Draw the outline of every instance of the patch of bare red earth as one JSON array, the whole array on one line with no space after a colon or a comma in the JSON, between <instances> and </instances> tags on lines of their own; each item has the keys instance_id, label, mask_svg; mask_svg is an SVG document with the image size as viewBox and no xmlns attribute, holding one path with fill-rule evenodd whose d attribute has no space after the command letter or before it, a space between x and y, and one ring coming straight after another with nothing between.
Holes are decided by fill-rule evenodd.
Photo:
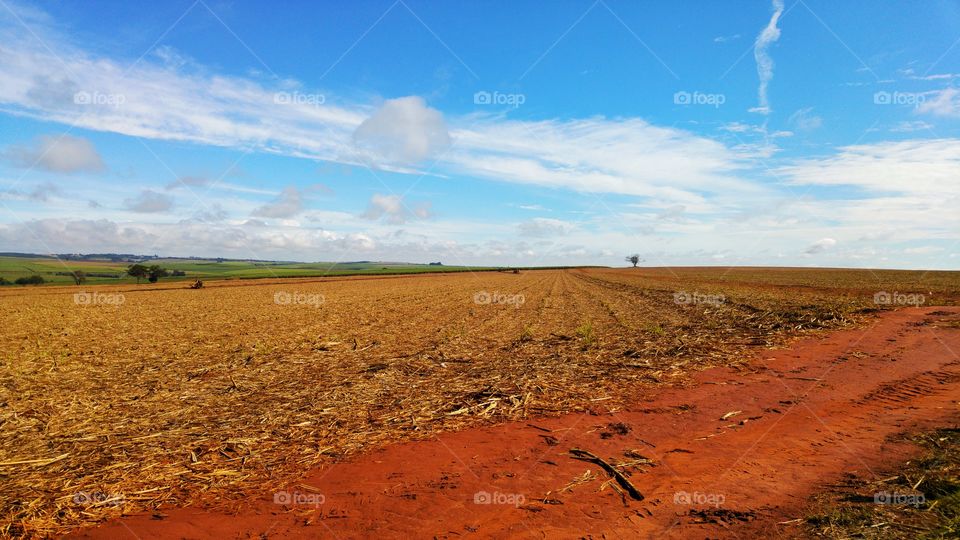
<instances>
[{"instance_id":1,"label":"patch of bare red earth","mask_svg":"<svg viewBox=\"0 0 960 540\"><path fill-rule=\"evenodd\" d=\"M766 351L740 372L720 367L695 374L693 385L683 388L641 390L634 407L617 413L573 414L444 434L432 440L394 445L307 473L301 483L318 488L326 500L319 507L278 505L269 492L237 514L202 508L164 509L162 520L149 514L129 516L73 535L78 538L579 538L735 538L799 536L803 532L798 523L780 523L804 516L810 498L847 474L865 475L908 459L917 450L898 436L906 432L958 423L960 391L960 308L911 308L884 313L867 327L798 341L786 349ZM646 499L624 501L613 489L597 490L606 475L596 465L572 459L567 451L577 446L605 458L623 457L623 450L634 449L656 461L656 466L629 477ZM561 489L590 468L601 478L562 493ZM620 436L606 427L611 423L627 423L631 432ZM494 504L477 504L476 495L486 491ZM295 486L277 487L292 492L311 493ZM515 494L524 495L524 504L514 506ZM740 410L740 414L721 420L727 413ZM551 505L541 501L548 492Z\"/></svg>"}]
</instances>

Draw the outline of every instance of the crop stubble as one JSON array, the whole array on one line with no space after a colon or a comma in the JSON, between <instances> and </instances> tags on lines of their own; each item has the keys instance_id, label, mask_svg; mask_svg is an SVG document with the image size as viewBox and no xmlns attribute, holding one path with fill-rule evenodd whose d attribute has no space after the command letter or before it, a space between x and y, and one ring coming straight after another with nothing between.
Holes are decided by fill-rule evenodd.
<instances>
[{"instance_id":1,"label":"crop stubble","mask_svg":"<svg viewBox=\"0 0 960 540\"><path fill-rule=\"evenodd\" d=\"M543 414L622 407L651 385L682 381L687 370L741 362L751 347L778 345L796 333L857 323L872 300L859 282L839 289L820 284L788 289L751 282L750 275L718 280L721 269L707 274L593 269L346 279L213 283L196 292L174 285L155 287L97 287L98 292L122 292L122 305L76 306L72 288L22 289L0 293L0 389L0 498L3 502L0 530L9 535L51 535L127 511L194 503L242 504L244 494L272 489L312 466L393 441L430 437L435 431ZM323 304L277 304L273 297L277 292L323 295ZM473 297L480 291L525 297L522 304L476 304ZM725 295L719 304L676 304L674 292ZM105 493L106 502L75 501L79 493ZM956 297L956 279L936 286Z\"/></svg>"}]
</instances>

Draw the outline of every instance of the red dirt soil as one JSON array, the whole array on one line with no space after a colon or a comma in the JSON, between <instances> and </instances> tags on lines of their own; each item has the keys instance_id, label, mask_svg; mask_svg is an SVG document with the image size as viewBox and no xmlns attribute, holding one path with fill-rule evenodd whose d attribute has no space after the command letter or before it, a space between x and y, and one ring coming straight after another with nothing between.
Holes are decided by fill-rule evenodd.
<instances>
[{"instance_id":1,"label":"red dirt soil","mask_svg":"<svg viewBox=\"0 0 960 540\"><path fill-rule=\"evenodd\" d=\"M322 494L323 504L278 504L269 492L235 512L201 508L162 509L162 513L129 516L72 534L73 538L524 538L683 538L790 537L803 535L801 522L783 523L805 516L809 498L847 474L870 476L874 470L909 459L916 450L899 436L907 432L957 424L960 419L960 328L960 308L927 307L885 312L866 327L798 341L786 349L765 351L740 371L717 368L697 373L688 387L647 390L629 410L565 415L444 434L432 440L397 444L306 473L299 486L278 486L278 490L297 494L301 499ZM623 451L633 449L656 462L629 478L644 496L644 501L624 500L612 489L597 490L608 477L597 465L571 458L570 448L582 448L610 461L623 458ZM588 469L599 479L560 491Z\"/></svg>"}]
</instances>

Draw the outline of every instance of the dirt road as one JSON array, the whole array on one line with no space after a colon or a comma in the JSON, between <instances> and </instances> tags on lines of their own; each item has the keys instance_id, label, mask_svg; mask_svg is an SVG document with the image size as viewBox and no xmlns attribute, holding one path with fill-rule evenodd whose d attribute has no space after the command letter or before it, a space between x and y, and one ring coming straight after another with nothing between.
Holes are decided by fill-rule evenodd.
<instances>
[{"instance_id":1,"label":"dirt road","mask_svg":"<svg viewBox=\"0 0 960 540\"><path fill-rule=\"evenodd\" d=\"M930 307L888 311L867 327L796 342L788 349L767 351L738 373L721 367L698 373L689 387L650 391L627 410L568 415L445 434L433 440L391 446L342 463L310 471L298 485L282 486L235 511L197 508L165 509L162 514L131 516L74 534L76 538L359 538L506 538L766 537L798 535L797 523L779 524L802 516L809 497L846 473L869 475L880 466L905 460L915 449L897 439L904 431L956 424L960 418L960 309ZM622 497L611 486L598 490L608 477L598 465L571 458L570 448L584 449L612 462L623 459L626 450L653 460L653 466L637 468L629 479L644 495L642 502ZM562 489L589 470L597 479Z\"/></svg>"}]
</instances>

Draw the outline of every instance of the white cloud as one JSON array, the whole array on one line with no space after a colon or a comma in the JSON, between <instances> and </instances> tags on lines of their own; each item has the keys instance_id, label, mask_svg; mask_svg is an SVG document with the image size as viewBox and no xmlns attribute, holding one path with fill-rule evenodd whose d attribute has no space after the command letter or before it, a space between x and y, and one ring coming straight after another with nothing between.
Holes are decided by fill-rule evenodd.
<instances>
[{"instance_id":1,"label":"white cloud","mask_svg":"<svg viewBox=\"0 0 960 540\"><path fill-rule=\"evenodd\" d=\"M813 130L821 127L823 122L822 117L813 114L813 107L808 107L797 110L789 117L788 122L798 130L807 131Z\"/></svg>"},{"instance_id":2,"label":"white cloud","mask_svg":"<svg viewBox=\"0 0 960 540\"><path fill-rule=\"evenodd\" d=\"M125 199L124 203L127 209L133 212L142 213L157 213L169 211L173 206L173 199L167 195L150 190L143 190L137 197L133 198Z\"/></svg>"},{"instance_id":3,"label":"white cloud","mask_svg":"<svg viewBox=\"0 0 960 540\"><path fill-rule=\"evenodd\" d=\"M758 126L747 124L740 122L732 122L721 126L721 129L734 133L762 132L762 129Z\"/></svg>"},{"instance_id":4,"label":"white cloud","mask_svg":"<svg viewBox=\"0 0 960 540\"><path fill-rule=\"evenodd\" d=\"M177 179L166 186L167 190L177 189L182 187L189 188L206 186L211 182L208 178L201 176L187 176L179 176Z\"/></svg>"},{"instance_id":5,"label":"white cloud","mask_svg":"<svg viewBox=\"0 0 960 540\"><path fill-rule=\"evenodd\" d=\"M58 186L48 181L39 184L30 192L28 196L30 199L42 202L47 202L53 196L62 195L62 192Z\"/></svg>"},{"instance_id":6,"label":"white cloud","mask_svg":"<svg viewBox=\"0 0 960 540\"><path fill-rule=\"evenodd\" d=\"M916 80L930 81L947 80L951 80L960 77L960 74L946 73L923 75L918 76L912 68L908 68L903 70L899 70L901 75L902 75L909 79Z\"/></svg>"},{"instance_id":7,"label":"white cloud","mask_svg":"<svg viewBox=\"0 0 960 540\"><path fill-rule=\"evenodd\" d=\"M376 111L359 125L353 135L353 140L364 156L377 163L385 161L390 163L415 164L447 148L451 141L442 113L427 106L422 98L414 96L388 100Z\"/></svg>"},{"instance_id":8,"label":"white cloud","mask_svg":"<svg viewBox=\"0 0 960 540\"><path fill-rule=\"evenodd\" d=\"M568 234L575 228L573 224L561 220L549 218L536 218L519 224L518 228L521 235L533 237L540 237L559 236Z\"/></svg>"},{"instance_id":9,"label":"white cloud","mask_svg":"<svg viewBox=\"0 0 960 540\"><path fill-rule=\"evenodd\" d=\"M917 105L917 112L924 114L931 114L935 116L954 118L960 118L960 89L952 88L948 88L941 91L932 93L925 95L925 99Z\"/></svg>"},{"instance_id":10,"label":"white cloud","mask_svg":"<svg viewBox=\"0 0 960 540\"><path fill-rule=\"evenodd\" d=\"M891 132L900 133L905 133L919 131L927 131L932 130L934 126L932 124L922 121L901 121L891 128L890 129Z\"/></svg>"},{"instance_id":11,"label":"white cloud","mask_svg":"<svg viewBox=\"0 0 960 540\"><path fill-rule=\"evenodd\" d=\"M659 127L637 118L527 121L507 121L497 116L445 117L414 96L385 101L378 110L365 104L341 102L329 94L322 105L275 99L282 92L289 94L289 81L272 87L252 79L211 74L208 69L182 69L177 61L160 63L148 56L127 72L123 64L80 49L47 32L42 35L55 51L54 55L16 25L11 25L4 37L4 54L0 56L0 101L9 112L89 129L147 138L183 141L357 165L369 162L403 172L417 172L411 163L437 156L436 174L459 174L487 179L584 191L672 197L681 203L700 196L696 191L750 191L757 188L733 177L749 156L715 141L678 128ZM90 103L75 103L76 93L90 94Z\"/></svg>"},{"instance_id":12,"label":"white cloud","mask_svg":"<svg viewBox=\"0 0 960 540\"><path fill-rule=\"evenodd\" d=\"M30 168L34 167L51 172L59 173L100 172L106 168L93 143L86 139L69 135L41 136L30 145L9 147L5 152L6 157L21 167Z\"/></svg>"},{"instance_id":13,"label":"white cloud","mask_svg":"<svg viewBox=\"0 0 960 540\"><path fill-rule=\"evenodd\" d=\"M670 198L680 203L700 199L698 192L721 193L738 192L745 195L759 191L757 186L736 178L735 173L745 165L740 156L721 143L680 129L656 126L640 119L607 119L600 117L582 120L526 122L505 120L495 117L476 117L470 129L454 130L455 146L446 155L445 160L453 171L486 179L596 193L611 193Z\"/></svg>"},{"instance_id":14,"label":"white cloud","mask_svg":"<svg viewBox=\"0 0 960 540\"><path fill-rule=\"evenodd\" d=\"M873 144L842 147L837 154L824 158L799 160L795 164L779 168L778 173L789 178L792 184L835 186L857 186L876 192L884 193L921 194L943 196L960 194L960 139L926 139L895 142L882 142Z\"/></svg>"},{"instance_id":15,"label":"white cloud","mask_svg":"<svg viewBox=\"0 0 960 540\"><path fill-rule=\"evenodd\" d=\"M192 60L172 47L167 45L160 45L153 49L151 54L156 57L165 65L177 68L181 68L191 62Z\"/></svg>"},{"instance_id":16,"label":"white cloud","mask_svg":"<svg viewBox=\"0 0 960 540\"><path fill-rule=\"evenodd\" d=\"M36 251L38 244L55 253L98 252L141 253L147 249L166 254L185 256L200 254L207 256L226 256L240 258L289 258L291 253L332 253L357 254L371 251L377 247L376 241L364 233L336 233L324 230L293 227L246 227L217 224L181 222L163 225L146 223L122 224L107 219L91 220L44 219L12 224L0 224L0 243L17 250Z\"/></svg>"},{"instance_id":17,"label":"white cloud","mask_svg":"<svg viewBox=\"0 0 960 540\"><path fill-rule=\"evenodd\" d=\"M834 247L837 243L836 239L830 238L823 238L808 246L804 251L805 254L816 254L821 253L825 251Z\"/></svg>"},{"instance_id":18,"label":"white cloud","mask_svg":"<svg viewBox=\"0 0 960 540\"><path fill-rule=\"evenodd\" d=\"M201 222L216 223L224 221L228 217L228 213L224 210L220 204L215 202L210 205L194 214L192 218L195 221Z\"/></svg>"},{"instance_id":19,"label":"white cloud","mask_svg":"<svg viewBox=\"0 0 960 540\"><path fill-rule=\"evenodd\" d=\"M347 159L354 153L350 139L351 133L367 115L363 107L344 108L327 101L322 107L299 101L286 102L277 97L290 89L282 86L271 88L250 79L210 74L206 69L183 70L179 63L156 62L152 57L145 58L128 70L125 64L84 51L61 37L52 27L32 26L53 50L47 49L17 23L0 17L0 37L4 46L0 61L0 103L6 104L9 112L93 130L113 132L138 137L187 141L211 145L261 149L291 155Z\"/></svg>"},{"instance_id":20,"label":"white cloud","mask_svg":"<svg viewBox=\"0 0 960 540\"><path fill-rule=\"evenodd\" d=\"M768 114L770 110L767 92L769 83L773 79L774 69L774 63L767 50L771 44L779 39L781 32L777 25L784 9L783 0L773 0L772 4L774 11L767 25L755 40L754 54L760 83L758 89L758 106L750 110L757 113Z\"/></svg>"},{"instance_id":21,"label":"white cloud","mask_svg":"<svg viewBox=\"0 0 960 540\"><path fill-rule=\"evenodd\" d=\"M413 217L420 219L427 219L431 217L430 202L421 203L412 208L408 207L401 196L397 195L392 195L374 194L371 198L368 208L361 217L371 220L378 220L382 219L390 224L401 224L406 222Z\"/></svg>"},{"instance_id":22,"label":"white cloud","mask_svg":"<svg viewBox=\"0 0 960 540\"><path fill-rule=\"evenodd\" d=\"M937 246L918 246L920 247L910 248L904 249L904 253L914 255L919 254L921 255L939 253L945 251L945 248Z\"/></svg>"},{"instance_id":23,"label":"white cloud","mask_svg":"<svg viewBox=\"0 0 960 540\"><path fill-rule=\"evenodd\" d=\"M717 36L712 40L716 43L724 43L737 40L741 37L740 34L735 34L728 36Z\"/></svg>"},{"instance_id":24,"label":"white cloud","mask_svg":"<svg viewBox=\"0 0 960 540\"><path fill-rule=\"evenodd\" d=\"M731 133L757 135L761 136L765 139L771 139L789 137L794 135L793 131L783 130L779 130L771 132L767 129L766 123L760 125L754 124L748 124L740 122L730 122L720 126L720 129ZM748 153L759 153L766 157L772 154L771 150L775 151L778 148L772 145L755 144L749 152L741 151L740 154L744 155Z\"/></svg>"},{"instance_id":25,"label":"white cloud","mask_svg":"<svg viewBox=\"0 0 960 540\"><path fill-rule=\"evenodd\" d=\"M831 156L799 160L791 165L779 168L776 172L790 183L818 189L818 198L781 209L778 213L803 219L792 226L796 230L836 240L837 244L846 246L846 250L830 251L836 263L864 260L898 266L943 265L936 257L906 260L895 255L902 251L883 246L908 243L926 245L935 240L955 242L960 238L960 213L956 210L960 200L960 139L929 139L848 146ZM790 242L789 233L766 226L767 236L779 238L781 242ZM877 244L875 253L866 252L864 244ZM831 246L819 247L815 244L807 248L819 252Z\"/></svg>"},{"instance_id":26,"label":"white cloud","mask_svg":"<svg viewBox=\"0 0 960 540\"><path fill-rule=\"evenodd\" d=\"M255 209L252 214L254 216L270 218L289 218L298 214L303 211L303 196L295 187L289 186L282 191L279 197L272 202Z\"/></svg>"},{"instance_id":27,"label":"white cloud","mask_svg":"<svg viewBox=\"0 0 960 540\"><path fill-rule=\"evenodd\" d=\"M663 220L670 220L677 221L685 219L687 208L683 205L673 205L667 208L666 208L657 214L657 218Z\"/></svg>"}]
</instances>

